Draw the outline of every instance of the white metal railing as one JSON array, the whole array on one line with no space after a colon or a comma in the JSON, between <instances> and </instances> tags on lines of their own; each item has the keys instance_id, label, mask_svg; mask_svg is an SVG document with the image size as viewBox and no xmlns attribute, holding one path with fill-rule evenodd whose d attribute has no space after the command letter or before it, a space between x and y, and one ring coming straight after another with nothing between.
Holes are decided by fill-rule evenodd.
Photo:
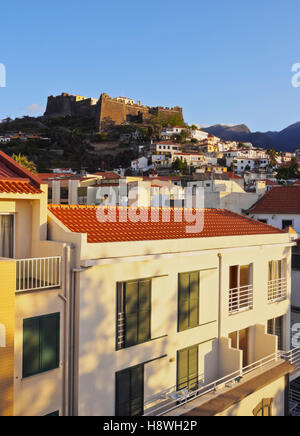
<instances>
[{"instance_id":1,"label":"white metal railing","mask_svg":"<svg viewBox=\"0 0 300 436\"><path fill-rule=\"evenodd\" d=\"M300 347L298 347L286 352L281 352L281 357L296 367L295 371L293 372L296 372L300 370Z\"/></svg>"},{"instance_id":2,"label":"white metal railing","mask_svg":"<svg viewBox=\"0 0 300 436\"><path fill-rule=\"evenodd\" d=\"M268 299L269 303L275 302L281 300L283 300L287 298L287 279L285 278L278 278L280 279L276 279L268 281Z\"/></svg>"},{"instance_id":3,"label":"white metal railing","mask_svg":"<svg viewBox=\"0 0 300 436\"><path fill-rule=\"evenodd\" d=\"M246 286L235 288L233 288L229 290L229 314L231 315L242 311L249 310L253 308L253 287L252 285L248 285Z\"/></svg>"},{"instance_id":4,"label":"white metal railing","mask_svg":"<svg viewBox=\"0 0 300 436\"><path fill-rule=\"evenodd\" d=\"M61 257L57 256L57 257L36 258L28 259L16 259L16 292L20 292L44 289L60 287L61 283Z\"/></svg>"},{"instance_id":5,"label":"white metal railing","mask_svg":"<svg viewBox=\"0 0 300 436\"><path fill-rule=\"evenodd\" d=\"M172 393L176 393L176 386L168 390L168 392L165 391L154 398L145 403L148 410L146 410L144 416L160 416L168 413L196 399L210 394L214 394L219 390L227 386L231 388L236 383L243 377L249 373L279 359L280 357L280 352L277 352L239 370L238 370L231 374L225 376L211 383L190 391L186 390L186 394L176 398L177 399L172 399ZM163 404L157 404L151 407L151 403L156 404L160 400Z\"/></svg>"},{"instance_id":6,"label":"white metal railing","mask_svg":"<svg viewBox=\"0 0 300 436\"><path fill-rule=\"evenodd\" d=\"M124 348L125 340L125 314L124 312L120 312L118 313L117 328L117 349L121 349Z\"/></svg>"},{"instance_id":7,"label":"white metal railing","mask_svg":"<svg viewBox=\"0 0 300 436\"><path fill-rule=\"evenodd\" d=\"M162 392L145 402L145 411L144 416L160 416L168 413L196 399L207 395L207 401L223 389L232 389L234 385L240 382L243 377L258 369L262 369L267 365L282 359L287 361L296 366L295 372L300 369L300 347L299 347L288 352L279 351L263 358L262 359L234 372L206 385L203 385L195 389L190 390L186 389L176 392L176 385Z\"/></svg>"}]
</instances>

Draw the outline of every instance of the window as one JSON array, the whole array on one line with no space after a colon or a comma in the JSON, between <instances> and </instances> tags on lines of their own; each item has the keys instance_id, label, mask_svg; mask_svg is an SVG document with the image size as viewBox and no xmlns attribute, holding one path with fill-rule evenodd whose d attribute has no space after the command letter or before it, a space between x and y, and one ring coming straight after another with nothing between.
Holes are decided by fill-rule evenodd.
<instances>
[{"instance_id":1,"label":"window","mask_svg":"<svg viewBox=\"0 0 300 436\"><path fill-rule=\"evenodd\" d=\"M299 247L293 247L292 252L292 269L300 270L300 252Z\"/></svg>"},{"instance_id":2,"label":"window","mask_svg":"<svg viewBox=\"0 0 300 436\"><path fill-rule=\"evenodd\" d=\"M117 350L143 343L151 339L151 279L149 279L118 283L117 296Z\"/></svg>"},{"instance_id":3,"label":"window","mask_svg":"<svg viewBox=\"0 0 300 436\"><path fill-rule=\"evenodd\" d=\"M199 326L199 272L192 272L190 273L185 273L179 274L178 302L178 331L180 332Z\"/></svg>"},{"instance_id":4,"label":"window","mask_svg":"<svg viewBox=\"0 0 300 436\"><path fill-rule=\"evenodd\" d=\"M245 310L249 310L253 308L253 300L252 277L252 264L247 265L242 266L236 265L230 267L229 278L229 284L230 288L229 293L229 313L231 314Z\"/></svg>"},{"instance_id":5,"label":"window","mask_svg":"<svg viewBox=\"0 0 300 436\"><path fill-rule=\"evenodd\" d=\"M293 227L293 221L291 220L282 220L282 228L283 230L289 227Z\"/></svg>"},{"instance_id":6,"label":"window","mask_svg":"<svg viewBox=\"0 0 300 436\"><path fill-rule=\"evenodd\" d=\"M60 313L56 313L52 314L23 320L23 378L46 371L58 368L59 364L60 322Z\"/></svg>"},{"instance_id":7,"label":"window","mask_svg":"<svg viewBox=\"0 0 300 436\"><path fill-rule=\"evenodd\" d=\"M124 370L116 373L116 416L136 416L143 415L144 411L144 365L140 365L135 367Z\"/></svg>"},{"instance_id":8,"label":"window","mask_svg":"<svg viewBox=\"0 0 300 436\"><path fill-rule=\"evenodd\" d=\"M50 413L44 416L59 416L59 411L55 411L55 412Z\"/></svg>"},{"instance_id":9,"label":"window","mask_svg":"<svg viewBox=\"0 0 300 436\"><path fill-rule=\"evenodd\" d=\"M8 215L0 215L0 257L9 258L13 258L14 256L14 215L10 215L6 214Z\"/></svg>"},{"instance_id":10,"label":"window","mask_svg":"<svg viewBox=\"0 0 300 436\"><path fill-rule=\"evenodd\" d=\"M272 415L272 404L273 400L271 399L263 399L253 411L253 415L256 416L267 416L271 417Z\"/></svg>"},{"instance_id":11,"label":"window","mask_svg":"<svg viewBox=\"0 0 300 436\"><path fill-rule=\"evenodd\" d=\"M284 318L282 315L281 317L275 318L268 321L267 326L267 330L268 334L270 334L274 335L278 337L278 348L279 350L283 350L283 341L284 343L283 336L283 326Z\"/></svg>"},{"instance_id":12,"label":"window","mask_svg":"<svg viewBox=\"0 0 300 436\"><path fill-rule=\"evenodd\" d=\"M267 224L267 219L258 219L259 222Z\"/></svg>"},{"instance_id":13,"label":"window","mask_svg":"<svg viewBox=\"0 0 300 436\"><path fill-rule=\"evenodd\" d=\"M177 390L181 390L187 388L190 390L197 389L198 385L198 345L191 347L181 350L177 352Z\"/></svg>"}]
</instances>

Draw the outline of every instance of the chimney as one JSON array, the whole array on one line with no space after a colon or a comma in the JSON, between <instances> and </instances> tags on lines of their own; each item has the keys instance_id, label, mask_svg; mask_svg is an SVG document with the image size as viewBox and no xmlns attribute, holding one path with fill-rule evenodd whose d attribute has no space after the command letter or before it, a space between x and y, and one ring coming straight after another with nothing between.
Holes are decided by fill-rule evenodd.
<instances>
[{"instance_id":1,"label":"chimney","mask_svg":"<svg viewBox=\"0 0 300 436\"><path fill-rule=\"evenodd\" d=\"M53 181L52 182L52 204L57 205L59 205L61 202L61 187L60 182L59 180L55 180Z\"/></svg>"},{"instance_id":2,"label":"chimney","mask_svg":"<svg viewBox=\"0 0 300 436\"><path fill-rule=\"evenodd\" d=\"M71 205L77 205L78 203L78 194L79 180L69 180L69 184L68 199L68 204Z\"/></svg>"}]
</instances>

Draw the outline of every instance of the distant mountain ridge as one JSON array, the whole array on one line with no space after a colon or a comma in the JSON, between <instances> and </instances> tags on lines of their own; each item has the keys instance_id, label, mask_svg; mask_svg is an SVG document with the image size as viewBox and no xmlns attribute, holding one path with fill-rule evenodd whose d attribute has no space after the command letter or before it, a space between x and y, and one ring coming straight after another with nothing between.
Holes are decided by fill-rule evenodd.
<instances>
[{"instance_id":1,"label":"distant mountain ridge","mask_svg":"<svg viewBox=\"0 0 300 436\"><path fill-rule=\"evenodd\" d=\"M224 140L231 140L245 142L250 142L256 146L261 146L265 148L273 148L278 151L293 151L297 148L300 148L300 122L297 122L278 132L274 131L264 132L251 132L249 128L245 124L237 125L228 125L218 124L208 127L200 129L212 134Z\"/></svg>"}]
</instances>

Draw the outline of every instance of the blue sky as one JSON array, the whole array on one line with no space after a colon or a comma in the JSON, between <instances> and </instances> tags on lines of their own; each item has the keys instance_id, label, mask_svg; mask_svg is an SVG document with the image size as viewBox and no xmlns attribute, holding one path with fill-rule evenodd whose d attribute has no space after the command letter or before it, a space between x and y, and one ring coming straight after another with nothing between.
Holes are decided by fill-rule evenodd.
<instances>
[{"instance_id":1,"label":"blue sky","mask_svg":"<svg viewBox=\"0 0 300 436\"><path fill-rule=\"evenodd\" d=\"M37 0L12 0L1 4L0 51L0 63L5 64L7 75L7 87L0 89L0 118L30 114L37 115L45 108L47 95L59 94L63 91L88 96L98 97L102 91L114 96L125 95L141 100L146 105L183 106L186 121L203 125L217 123L246 123L251 130L280 130L288 125L300 120L300 88L293 88L291 84L291 66L300 61L300 33L299 28L300 2L296 0L253 0L249 2L242 0L153 0L149 2L140 1L102 0L55 0L44 2Z\"/></svg>"}]
</instances>

